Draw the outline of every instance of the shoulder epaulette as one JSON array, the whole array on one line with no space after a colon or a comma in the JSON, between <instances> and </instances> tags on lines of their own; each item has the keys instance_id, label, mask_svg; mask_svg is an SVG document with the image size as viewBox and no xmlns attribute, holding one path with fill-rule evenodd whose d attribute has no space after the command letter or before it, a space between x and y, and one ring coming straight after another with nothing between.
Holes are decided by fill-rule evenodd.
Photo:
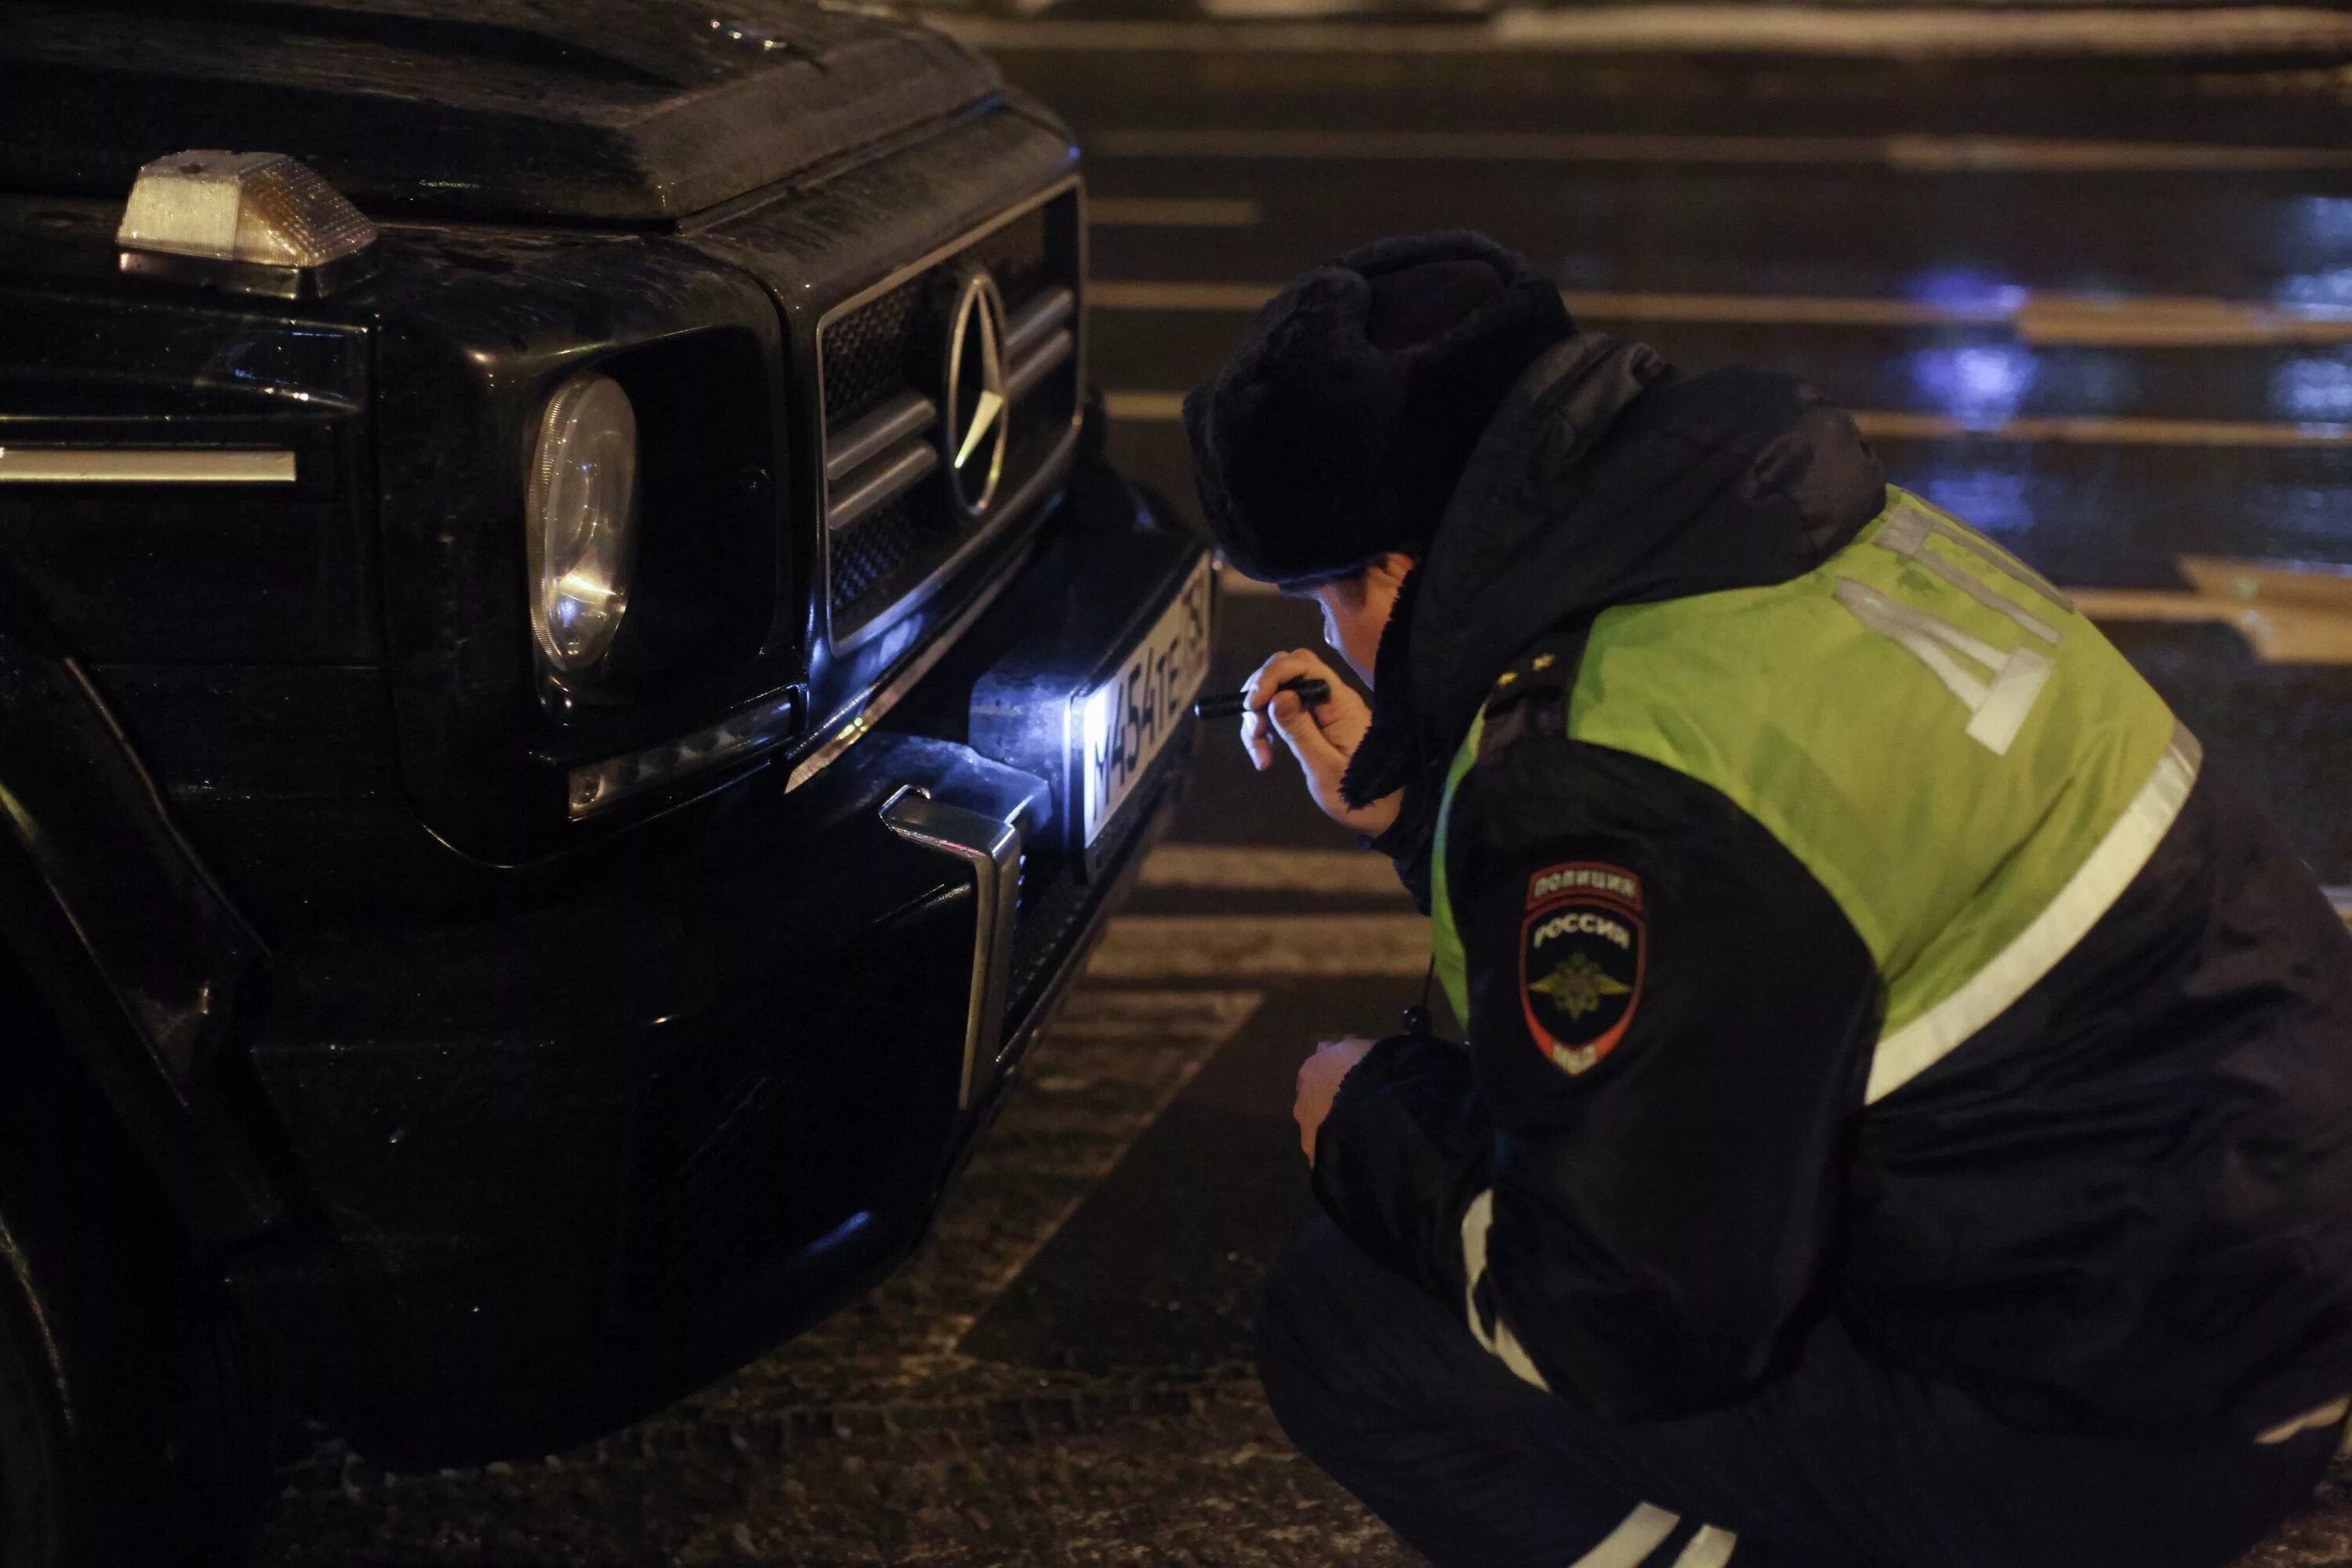
<instances>
[{"instance_id":1,"label":"shoulder epaulette","mask_svg":"<svg viewBox=\"0 0 2352 1568\"><path fill-rule=\"evenodd\" d=\"M1569 695L1578 675L1586 638L1581 631L1548 634L1528 646L1498 676L1485 703L1486 722L1480 750L1482 756L1535 729L1557 731L1564 721Z\"/></svg>"},{"instance_id":2,"label":"shoulder epaulette","mask_svg":"<svg viewBox=\"0 0 2352 1568\"><path fill-rule=\"evenodd\" d=\"M1490 717L1501 710L1541 693L1563 697L1575 681L1585 641L1583 634L1549 633L1528 647L1497 678L1488 696L1485 710Z\"/></svg>"}]
</instances>

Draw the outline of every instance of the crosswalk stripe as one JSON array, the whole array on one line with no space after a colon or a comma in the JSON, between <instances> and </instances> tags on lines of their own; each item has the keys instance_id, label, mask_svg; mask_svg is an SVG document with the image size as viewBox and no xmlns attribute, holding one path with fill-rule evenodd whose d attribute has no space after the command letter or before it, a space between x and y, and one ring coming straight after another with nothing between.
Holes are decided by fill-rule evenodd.
<instances>
[{"instance_id":1,"label":"crosswalk stripe","mask_svg":"<svg viewBox=\"0 0 2352 1568\"><path fill-rule=\"evenodd\" d=\"M1093 226L1245 228L1256 226L1263 219L1263 207L1255 201L1237 199L1128 198L1096 196L1087 202L1087 220Z\"/></svg>"},{"instance_id":2,"label":"crosswalk stripe","mask_svg":"<svg viewBox=\"0 0 2352 1568\"><path fill-rule=\"evenodd\" d=\"M1868 10L1848 5L1667 4L1507 12L1483 25L1396 26L1274 21L1013 20L929 12L925 21L970 44L997 52L1217 53L1267 51L1346 55L1427 56L1669 50L1853 57L2156 56L2253 53L2337 53L2352 46L2352 19L2316 6L2260 5L2167 9L2150 14L2077 5L2023 11L1948 5Z\"/></svg>"},{"instance_id":3,"label":"crosswalk stripe","mask_svg":"<svg viewBox=\"0 0 2352 1568\"><path fill-rule=\"evenodd\" d=\"M1341 976L1420 977L1430 961L1428 921L1416 915L1351 915L1286 914L1272 916L1121 915L1111 920L1086 973L1095 981L1245 980Z\"/></svg>"},{"instance_id":4,"label":"crosswalk stripe","mask_svg":"<svg viewBox=\"0 0 2352 1568\"><path fill-rule=\"evenodd\" d=\"M1584 291L1566 290L1561 297L1572 314L1598 318L1904 327L2010 323L2021 306L2004 299L1948 302L1832 296L1765 296ZM1091 286L1088 301L1097 310L1246 314L1256 310L1277 291L1273 285L1245 282L1133 280L1096 280Z\"/></svg>"},{"instance_id":5,"label":"crosswalk stripe","mask_svg":"<svg viewBox=\"0 0 2352 1568\"><path fill-rule=\"evenodd\" d=\"M1875 439L1913 440L1986 439L2057 444L2181 447L2333 447L2352 443L2352 426L2340 423L2294 423L2102 416L2026 416L1989 423L1966 421L1942 415L1900 411L1853 411L1854 421L1865 436Z\"/></svg>"},{"instance_id":6,"label":"crosswalk stripe","mask_svg":"<svg viewBox=\"0 0 2352 1568\"><path fill-rule=\"evenodd\" d=\"M1375 896L1402 893L1389 860L1368 851L1297 849L1269 846L1214 846L1165 845L1153 852L1139 878L1143 887L1238 890L1303 890ZM2322 889L2339 917L2352 925L2352 885ZM1123 917L1129 921L1144 918L1237 921L1257 926L1266 923L1263 917ZM1283 917L1278 923L1310 922L1333 917ZM1425 943L1425 923L1412 916L1409 921ZM1339 918L1406 921L1408 916Z\"/></svg>"},{"instance_id":7,"label":"crosswalk stripe","mask_svg":"<svg viewBox=\"0 0 2352 1568\"><path fill-rule=\"evenodd\" d=\"M1788 325L1886 329L1961 326L2007 327L2021 342L2044 347L2170 348L2323 344L2352 341L2352 311L2337 307L2184 296L2086 296L2011 288L1979 298L1941 301L1883 297L1563 291L1562 300L1573 316L1599 321ZM1092 283L1088 300L1096 310L1252 314L1275 294L1275 286L1259 283L1109 279Z\"/></svg>"},{"instance_id":8,"label":"crosswalk stripe","mask_svg":"<svg viewBox=\"0 0 2352 1568\"><path fill-rule=\"evenodd\" d=\"M1244 891L1284 891L1402 899L1403 891L1389 858L1370 851L1288 848L1255 845L1230 846L1175 844L1155 849L1141 870L1139 882L1142 887Z\"/></svg>"},{"instance_id":9,"label":"crosswalk stripe","mask_svg":"<svg viewBox=\"0 0 2352 1568\"><path fill-rule=\"evenodd\" d=\"M1994 422L1968 422L1944 415L1885 410L1850 410L1863 435L1875 439L2014 441L2034 443L2174 447L2337 447L2352 445L2352 425L2338 423L2291 423L2095 416L2028 416ZM1106 394L1107 409L1114 419L1166 424L1181 419L1182 393L1130 390Z\"/></svg>"},{"instance_id":10,"label":"crosswalk stripe","mask_svg":"<svg viewBox=\"0 0 2352 1568\"><path fill-rule=\"evenodd\" d=\"M1136 160L1202 159L1238 162L1532 163L1881 167L1905 174L2234 172L2352 167L2352 153L2342 148L1910 133L1858 137L1598 132L1141 127L1105 130L1089 142L1096 157Z\"/></svg>"}]
</instances>

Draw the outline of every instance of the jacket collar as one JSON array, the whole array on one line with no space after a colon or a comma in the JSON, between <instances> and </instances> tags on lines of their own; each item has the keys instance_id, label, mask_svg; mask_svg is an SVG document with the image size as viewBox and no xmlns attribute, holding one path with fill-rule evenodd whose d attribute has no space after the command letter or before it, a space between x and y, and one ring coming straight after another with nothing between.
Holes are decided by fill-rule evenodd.
<instances>
[{"instance_id":1,"label":"jacket collar","mask_svg":"<svg viewBox=\"0 0 2352 1568\"><path fill-rule=\"evenodd\" d=\"M1478 684L1464 712L1463 654L1472 645L1494 639L1493 628L1480 628L1475 606L1499 560L1523 529L1506 526L1501 506L1514 502L1525 513L1530 462L1572 465L1648 382L1670 372L1649 348L1588 332L1564 342L1532 363L1500 405L1470 458L1424 560L1403 584L1376 656L1374 721L1341 783L1344 796L1359 805L1404 788L1451 756L1491 680ZM1498 671L1520 644L1545 629L1539 625L1511 643L1491 667Z\"/></svg>"}]
</instances>

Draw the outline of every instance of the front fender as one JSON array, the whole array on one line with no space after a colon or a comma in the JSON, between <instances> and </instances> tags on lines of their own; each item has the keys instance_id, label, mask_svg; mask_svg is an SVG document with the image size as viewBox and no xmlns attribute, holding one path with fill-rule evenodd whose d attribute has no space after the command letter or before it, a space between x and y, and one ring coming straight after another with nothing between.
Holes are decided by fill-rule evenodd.
<instances>
[{"instance_id":1,"label":"front fender","mask_svg":"<svg viewBox=\"0 0 2352 1568\"><path fill-rule=\"evenodd\" d=\"M14 1050L63 1049L113 1110L199 1246L250 1237L275 1217L279 1204L272 1184L228 1106L222 1061L225 1023L263 950L171 823L155 786L95 688L72 658L31 629L28 618L0 606L0 937L47 1016L15 1032Z\"/></svg>"}]
</instances>

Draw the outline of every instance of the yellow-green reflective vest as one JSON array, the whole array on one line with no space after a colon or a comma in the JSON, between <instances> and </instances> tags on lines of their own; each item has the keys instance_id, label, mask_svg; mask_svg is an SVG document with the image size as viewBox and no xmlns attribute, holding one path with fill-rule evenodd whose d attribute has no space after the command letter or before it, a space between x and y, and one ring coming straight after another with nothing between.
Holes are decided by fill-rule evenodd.
<instances>
[{"instance_id":1,"label":"yellow-green reflective vest","mask_svg":"<svg viewBox=\"0 0 2352 1568\"><path fill-rule=\"evenodd\" d=\"M1566 714L1570 738L1643 756L1717 789L1772 833L1832 896L1874 957L1885 1012L1865 1096L1874 1101L1916 1076L1995 1017L2071 950L2142 868L2187 798L2200 763L2198 744L2116 649L2052 584L1972 530L1907 492L1890 487L1888 505L1848 547L1791 582L1606 610L1594 620ZM1449 772L1437 829L1432 893L1435 968L1458 1016L1468 1020L1465 957L1448 894L1447 830L1456 793L1477 756L1483 721L1473 726Z\"/></svg>"}]
</instances>

